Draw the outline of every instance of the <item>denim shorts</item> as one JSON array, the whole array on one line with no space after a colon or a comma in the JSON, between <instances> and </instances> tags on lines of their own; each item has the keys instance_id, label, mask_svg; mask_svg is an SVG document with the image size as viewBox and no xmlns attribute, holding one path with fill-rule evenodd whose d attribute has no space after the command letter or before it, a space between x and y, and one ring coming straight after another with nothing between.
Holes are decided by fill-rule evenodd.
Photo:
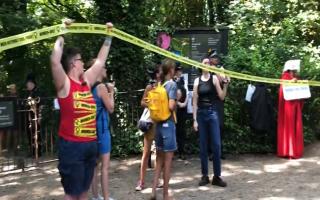
<instances>
[{"instance_id":1,"label":"denim shorts","mask_svg":"<svg viewBox=\"0 0 320 200\"><path fill-rule=\"evenodd\" d=\"M110 131L106 129L104 133L98 133L98 152L100 155L110 153L111 151L111 138Z\"/></svg>"},{"instance_id":2,"label":"denim shorts","mask_svg":"<svg viewBox=\"0 0 320 200\"><path fill-rule=\"evenodd\" d=\"M176 136L176 130L175 123L172 121L174 120L169 119L168 121L162 122L157 123L156 128L156 132L155 139L157 151L158 150L166 152L171 152L176 150L177 149Z\"/></svg>"},{"instance_id":3,"label":"denim shorts","mask_svg":"<svg viewBox=\"0 0 320 200\"><path fill-rule=\"evenodd\" d=\"M63 187L66 194L71 195L77 196L84 192L88 191L91 184L96 164L97 156L97 141L87 142L75 142L67 141L62 138L59 138L59 154L58 152L59 162L58 167L61 178L61 182Z\"/></svg>"}]
</instances>

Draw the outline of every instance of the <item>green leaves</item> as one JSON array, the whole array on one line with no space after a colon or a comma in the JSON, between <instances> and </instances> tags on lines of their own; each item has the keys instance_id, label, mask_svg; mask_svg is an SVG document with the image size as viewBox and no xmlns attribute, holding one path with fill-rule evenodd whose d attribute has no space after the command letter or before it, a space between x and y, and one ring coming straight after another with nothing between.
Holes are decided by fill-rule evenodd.
<instances>
[{"instance_id":1,"label":"green leaves","mask_svg":"<svg viewBox=\"0 0 320 200\"><path fill-rule=\"evenodd\" d=\"M284 1L268 0L266 1L254 0L248 1L233 1L230 6L228 12L231 18L231 32L229 50L229 54L225 59L226 65L232 70L262 76L274 78L279 78L283 68L284 63L289 59L295 58L302 59L302 69L301 74L302 78L309 79L320 80L319 65L319 18L320 11L318 10L319 2L310 0L298 1ZM230 104L228 105L232 111L233 115L229 116L231 120L226 122L226 127L231 130L241 135L245 138L251 135L251 131L243 132L242 129L246 129L248 123L236 118L239 115L243 115L242 104L237 104L238 98L243 99L243 94L236 94L232 90L245 90L238 81L234 81L231 85L229 97ZM319 88L312 88L312 98L306 101L304 110L305 142L310 143L314 137L314 135L319 129L319 123L316 119L320 116L313 111L320 109L317 98L319 92ZM269 85L275 106L277 104L278 86L273 85ZM249 146L245 147L254 150L259 150L254 147L255 141L249 137L247 141ZM244 147L236 151L245 151ZM274 110L276 115L277 109Z\"/></svg>"},{"instance_id":2,"label":"green leaves","mask_svg":"<svg viewBox=\"0 0 320 200\"><path fill-rule=\"evenodd\" d=\"M314 0L288 0L284 1L274 0L239 0L235 1L207 0L102 0L31 0L26 4L21 0L0 2L0 37L5 37L42 27L61 23L61 19L66 17L73 18L78 22L103 23L111 21L119 28L144 40L155 43L158 31L163 31L173 34L176 28L183 28L205 26L212 27L222 24L229 24L229 54L223 58L226 68L232 70L265 77L279 78L286 60L293 58L301 58L303 67L301 73L302 78L320 80L320 19L319 2ZM41 83L40 87L45 87L48 95L55 95L55 91L51 82L48 58L50 54L54 38L0 53L0 92L4 93L6 84L17 83L20 92L24 86L24 78L28 72L33 71L37 74L37 80ZM272 145L274 136L268 136L262 141L256 140L248 125L247 109L243 100L248 82L232 80L225 105L227 138L224 142L227 149L232 152L265 151L273 150ZM148 78L145 70L161 60L161 57L127 43L114 39L107 63L108 67L108 74L112 73L119 91L131 91L144 88ZM141 139L134 124L136 116L128 115L122 106L130 102L134 108L139 109L139 100L126 99L118 97L117 101L118 107L116 112L117 116L114 137L114 149L116 155L126 155L132 152L139 152L141 147ZM304 110L306 143L313 139L314 132L320 131L319 116L315 110L320 110L319 88L312 88L312 98L306 102ZM96 35L79 34L77 35L66 35L67 46L77 46L84 50L83 57L87 60L95 57L104 38ZM197 151L196 135L189 126L188 132L190 137L190 151ZM274 102L276 106L278 86L274 85L269 85ZM174 48L183 50L184 45L172 40ZM133 145L124 146L128 141L134 141ZM134 97L138 94L129 94Z\"/></svg>"}]
</instances>

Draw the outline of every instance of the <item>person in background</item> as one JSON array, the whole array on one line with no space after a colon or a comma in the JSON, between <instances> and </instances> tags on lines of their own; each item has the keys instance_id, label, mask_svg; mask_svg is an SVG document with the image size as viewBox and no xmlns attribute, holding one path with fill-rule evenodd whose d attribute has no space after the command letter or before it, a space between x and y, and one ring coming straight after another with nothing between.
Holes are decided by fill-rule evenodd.
<instances>
[{"instance_id":1,"label":"person in background","mask_svg":"<svg viewBox=\"0 0 320 200\"><path fill-rule=\"evenodd\" d=\"M13 150L14 154L17 153L20 136L18 133L18 121L19 121L17 109L18 109L18 96L16 84L11 84L7 86L8 95L6 96L9 97L14 103L15 110L14 117L14 126L8 128L7 133L8 140L7 144L9 145L9 150Z\"/></svg>"},{"instance_id":2,"label":"person in background","mask_svg":"<svg viewBox=\"0 0 320 200\"><path fill-rule=\"evenodd\" d=\"M186 133L185 126L186 128L187 108L187 91L185 87L185 83L184 78L182 75L182 68L179 62L176 64L175 77L175 81L177 84L177 114L176 133L176 137L177 141L179 158L183 159L181 160L186 160L185 152L184 148L185 148Z\"/></svg>"},{"instance_id":3,"label":"person in background","mask_svg":"<svg viewBox=\"0 0 320 200\"><path fill-rule=\"evenodd\" d=\"M92 184L92 188L93 196L92 200L114 200L109 197L109 174L109 169L111 146L111 137L109 127L109 114L113 113L114 109L114 86L112 83L104 84L103 82L107 77L107 69L103 67L97 78L97 82L92 86L92 92L96 103L97 109L96 121L97 129L98 149L98 153L102 162L101 173L101 183L102 187L103 197L98 194L98 181L97 168L96 166ZM88 68L92 66L96 60L94 59L87 64Z\"/></svg>"},{"instance_id":4,"label":"person in background","mask_svg":"<svg viewBox=\"0 0 320 200\"><path fill-rule=\"evenodd\" d=\"M220 133L221 139L221 159L225 159L224 151L223 146L223 141L225 136L224 125L224 100L221 100L216 102L217 106L217 110L219 118ZM210 65L215 67L222 68L223 68L221 64L221 58L217 55L215 51L209 56L210 61ZM216 75L217 79L218 78L220 85L220 86L223 90L224 85L225 77L221 75L217 74ZM212 160L212 156L209 156L210 160Z\"/></svg>"},{"instance_id":5,"label":"person in background","mask_svg":"<svg viewBox=\"0 0 320 200\"><path fill-rule=\"evenodd\" d=\"M212 185L216 185L222 187L226 187L227 185L221 178L221 143L219 123L219 119L217 111L217 102L222 100L225 98L227 91L227 87L229 83L229 78L224 84L223 90L221 87L218 79L216 75L212 75L206 70L202 70L201 76L195 79L194 83L193 92L193 126L195 131L199 131L200 141L200 148L201 170L202 176L198 186L203 186L209 183L208 170L208 138L210 138L210 145L213 152L213 161L214 175L212 179ZM207 58L202 61L203 64L208 65L210 61Z\"/></svg>"},{"instance_id":6,"label":"person in background","mask_svg":"<svg viewBox=\"0 0 320 200\"><path fill-rule=\"evenodd\" d=\"M9 97L17 97L18 96L17 91L16 84L11 84L7 86L8 94Z\"/></svg>"},{"instance_id":7,"label":"person in background","mask_svg":"<svg viewBox=\"0 0 320 200\"><path fill-rule=\"evenodd\" d=\"M27 119L28 125L27 132L28 140L30 148L30 154L34 157L41 156L42 154L42 143L41 130L40 132L41 127L40 126L42 105L43 99L42 101L43 94L41 93L36 81L35 76L33 73L29 73L27 76L25 83L26 91L27 92L24 98L25 98L24 103L26 109L29 110L28 113ZM36 153L36 143L35 136L37 136L38 149Z\"/></svg>"},{"instance_id":8,"label":"person in background","mask_svg":"<svg viewBox=\"0 0 320 200\"><path fill-rule=\"evenodd\" d=\"M279 89L278 110L278 126L277 135L278 139L277 150L277 154L279 157L283 157L291 159L297 159L303 156L304 143L303 128L302 113L303 105L304 101L300 99L294 100L285 100L284 98L283 85L281 84ZM300 69L300 60L288 60L285 64L281 78L283 80L289 80L296 81L299 79L297 73Z\"/></svg>"},{"instance_id":9,"label":"person in background","mask_svg":"<svg viewBox=\"0 0 320 200\"><path fill-rule=\"evenodd\" d=\"M160 174L163 169L163 200L170 200L169 191L169 185L171 170L172 159L175 151L177 150L176 137L176 130L175 123L174 114L176 107L177 91L177 87L176 83L172 80L174 76L175 72L175 62L169 59L165 59L162 64L162 70L165 87L169 100L168 107L172 114L167 120L160 122L156 123L156 134L155 138L156 144L156 165L154 177L153 182L151 199L156 199L156 189L160 175Z\"/></svg>"},{"instance_id":10,"label":"person in background","mask_svg":"<svg viewBox=\"0 0 320 200\"><path fill-rule=\"evenodd\" d=\"M55 86L60 107L60 118L58 154L59 162L58 167L61 178L61 182L65 193L64 200L88 200L88 190L91 184L96 164L97 152L96 121L96 104L93 96L90 90L93 85L96 81L104 66L110 50L112 38L107 35L95 61L91 67L84 72L84 63L80 51L76 48L68 48L64 49L64 37L59 35L54 45L51 56L51 70ZM106 31L111 29L114 26L110 23L106 23ZM64 25L68 26L73 22L70 20L66 20Z\"/></svg>"},{"instance_id":11,"label":"person in background","mask_svg":"<svg viewBox=\"0 0 320 200\"><path fill-rule=\"evenodd\" d=\"M41 96L39 88L36 81L35 76L33 73L29 73L27 76L25 83L27 93L27 97L29 97L36 98Z\"/></svg>"},{"instance_id":12,"label":"person in background","mask_svg":"<svg viewBox=\"0 0 320 200\"><path fill-rule=\"evenodd\" d=\"M140 171L139 181L138 181L135 189L136 191L140 191L144 189L145 187L145 176L148 163L148 160L151 155L151 147L155 136L156 126L155 122L153 122L153 124L149 131L145 132L143 136L144 136L143 147L143 151L141 160ZM151 80L149 84L145 87L144 93L141 100L141 106L145 108L147 107L146 98L148 94L149 91L155 88L158 83L161 83L161 66L159 63L153 70L149 72L150 77L151 75Z\"/></svg>"}]
</instances>

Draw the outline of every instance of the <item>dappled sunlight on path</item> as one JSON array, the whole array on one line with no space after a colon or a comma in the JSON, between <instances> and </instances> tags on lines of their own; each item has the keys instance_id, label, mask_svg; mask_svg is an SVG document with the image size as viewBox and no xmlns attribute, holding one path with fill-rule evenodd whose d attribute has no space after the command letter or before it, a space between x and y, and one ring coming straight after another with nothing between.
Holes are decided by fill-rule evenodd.
<instances>
[{"instance_id":1,"label":"dappled sunlight on path","mask_svg":"<svg viewBox=\"0 0 320 200\"><path fill-rule=\"evenodd\" d=\"M171 192L175 199L187 200L192 199L201 199L205 200L214 199L239 200L320 200L320 143L307 146L305 155L302 159L292 160L279 158L274 155L229 155L227 159L223 161L222 177L228 183L228 187L224 188L215 187L210 184L199 187L198 182L201 176L200 171L200 160L194 156L185 161L181 160L174 160L173 165L172 177L170 183ZM60 185L60 180L58 171L56 168L57 163L44 164L40 168L31 170L22 173L0 174L0 199L10 200L41 199L62 199L63 194L63 190ZM146 189L140 192L134 191L135 185L138 179L140 161L139 163L139 156L122 160L112 160L110 170L110 192L112 197L116 199L149 199L151 192L151 186L153 175L153 169L148 169L145 183ZM210 162L210 180L212 177L212 165ZM160 188L157 192L160 198L162 190Z\"/></svg>"}]
</instances>

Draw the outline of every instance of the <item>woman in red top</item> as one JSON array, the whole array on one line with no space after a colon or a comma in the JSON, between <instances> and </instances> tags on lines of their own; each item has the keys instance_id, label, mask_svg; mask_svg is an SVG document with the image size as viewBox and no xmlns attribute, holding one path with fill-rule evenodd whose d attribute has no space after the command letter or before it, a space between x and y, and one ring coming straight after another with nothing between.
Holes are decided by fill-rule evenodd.
<instances>
[{"instance_id":1,"label":"woman in red top","mask_svg":"<svg viewBox=\"0 0 320 200\"><path fill-rule=\"evenodd\" d=\"M302 116L303 100L285 100L283 92L283 85L280 85L279 93L278 116L278 134L277 155L280 157L292 158L296 159L302 157L304 145L303 130ZM295 65L291 62L287 61L285 65L281 79L286 80L291 80L296 81L298 77L297 76L297 71L299 71L299 65L301 64Z\"/></svg>"}]
</instances>

